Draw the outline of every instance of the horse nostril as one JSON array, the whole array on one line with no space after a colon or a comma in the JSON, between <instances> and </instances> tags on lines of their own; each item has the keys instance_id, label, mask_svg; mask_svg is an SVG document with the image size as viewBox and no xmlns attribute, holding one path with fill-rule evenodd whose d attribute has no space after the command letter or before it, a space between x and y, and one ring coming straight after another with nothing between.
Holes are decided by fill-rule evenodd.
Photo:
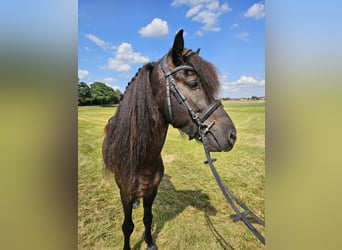
<instances>
[{"instance_id":1,"label":"horse nostril","mask_svg":"<svg viewBox=\"0 0 342 250\"><path fill-rule=\"evenodd\" d=\"M236 132L233 130L231 130L228 134L228 140L231 145L233 145L235 143L236 139Z\"/></svg>"}]
</instances>

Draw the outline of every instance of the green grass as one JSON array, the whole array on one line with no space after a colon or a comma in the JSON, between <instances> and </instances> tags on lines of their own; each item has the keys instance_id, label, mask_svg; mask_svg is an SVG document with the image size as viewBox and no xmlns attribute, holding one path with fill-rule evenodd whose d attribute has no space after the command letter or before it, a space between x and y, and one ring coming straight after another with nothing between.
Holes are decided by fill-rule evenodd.
<instances>
[{"instance_id":1,"label":"green grass","mask_svg":"<svg viewBox=\"0 0 342 250\"><path fill-rule=\"evenodd\" d=\"M203 164L205 157L202 144L194 141L189 141L186 136L182 136L177 130L170 127L165 145L162 152L165 168L165 175L160 185L157 197L153 205L154 220L153 225L153 235L159 249L264 249L264 247L242 222L233 223L232 218L234 212L225 200L208 166ZM101 146L104 134L103 129L106 122L114 113L116 107L79 107L78 119L79 153L78 188L79 192L78 227L78 241L79 249L122 249L123 243L123 235L121 229L123 214L118 189L115 184L113 176L105 172L101 154ZM226 101L225 108L236 125L238 138L234 149L228 153L212 153L213 157L218 159L215 165L223 180L236 195L243 201L257 214L264 218L265 182L265 103L258 101ZM131 238L131 245L133 249L145 249L146 245L143 239L144 226L142 221L143 211L142 206L133 212L133 217L135 228ZM265 229L256 224L255 226L265 235Z\"/></svg>"}]
</instances>

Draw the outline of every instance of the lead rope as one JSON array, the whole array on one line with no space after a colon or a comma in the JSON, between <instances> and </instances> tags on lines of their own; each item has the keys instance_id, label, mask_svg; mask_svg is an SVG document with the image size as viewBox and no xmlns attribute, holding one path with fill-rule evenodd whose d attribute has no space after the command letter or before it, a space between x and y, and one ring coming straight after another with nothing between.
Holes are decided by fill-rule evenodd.
<instances>
[{"instance_id":1,"label":"lead rope","mask_svg":"<svg viewBox=\"0 0 342 250\"><path fill-rule=\"evenodd\" d=\"M249 214L254 218L256 222L265 227L265 222L251 211L245 204L236 197L222 181L217 171L213 164L214 159L211 159L210 153L208 147L208 143L206 135L209 131L210 127L205 128L201 128L200 131L201 137L203 144L207 160L205 163L209 165L214 176L221 190L227 201L233 209L235 211L236 215L233 221L235 222L241 219L244 223L253 233L261 242L261 243L265 245L265 238L261 234L252 224L246 217ZM240 212L239 208L234 204L233 200L235 200L241 208L245 210L242 212Z\"/></svg>"}]
</instances>

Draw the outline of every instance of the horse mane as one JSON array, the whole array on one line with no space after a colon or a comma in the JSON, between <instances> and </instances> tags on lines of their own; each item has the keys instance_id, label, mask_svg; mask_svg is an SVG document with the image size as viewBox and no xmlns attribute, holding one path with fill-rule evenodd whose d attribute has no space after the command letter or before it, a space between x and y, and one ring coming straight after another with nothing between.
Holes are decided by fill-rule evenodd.
<instances>
[{"instance_id":1,"label":"horse mane","mask_svg":"<svg viewBox=\"0 0 342 250\"><path fill-rule=\"evenodd\" d=\"M129 173L130 171L138 168L138 164L144 161L147 151L155 137L155 133L151 133L160 125L160 120L157 103L152 93L152 90L150 84L150 74L153 68L153 63L148 63L141 68L126 88L125 94L118 107L115 116L111 118L105 128L108 138L110 138L111 144L109 150L111 150L116 159L108 159L116 162L107 165L108 169L110 166L121 165L120 169Z\"/></svg>"}]
</instances>

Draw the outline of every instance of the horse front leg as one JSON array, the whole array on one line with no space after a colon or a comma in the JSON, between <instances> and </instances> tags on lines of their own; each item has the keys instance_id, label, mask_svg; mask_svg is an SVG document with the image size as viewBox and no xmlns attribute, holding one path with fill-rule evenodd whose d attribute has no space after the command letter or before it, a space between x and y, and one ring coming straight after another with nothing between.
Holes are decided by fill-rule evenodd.
<instances>
[{"instance_id":1,"label":"horse front leg","mask_svg":"<svg viewBox=\"0 0 342 250\"><path fill-rule=\"evenodd\" d=\"M157 186L155 190L151 195L150 195L143 198L144 214L143 220L145 227L145 232L144 239L148 246L147 250L156 250L158 249L156 245L153 242L151 231L152 222L153 218L152 209L152 205L157 193Z\"/></svg>"},{"instance_id":2,"label":"horse front leg","mask_svg":"<svg viewBox=\"0 0 342 250\"><path fill-rule=\"evenodd\" d=\"M123 249L126 250L130 250L130 237L132 233L134 228L134 224L132 220L132 214L133 200L130 195L125 194L122 192L120 192L121 199L123 207L124 213L124 221L122 225L122 230L124 234L124 245Z\"/></svg>"}]
</instances>

